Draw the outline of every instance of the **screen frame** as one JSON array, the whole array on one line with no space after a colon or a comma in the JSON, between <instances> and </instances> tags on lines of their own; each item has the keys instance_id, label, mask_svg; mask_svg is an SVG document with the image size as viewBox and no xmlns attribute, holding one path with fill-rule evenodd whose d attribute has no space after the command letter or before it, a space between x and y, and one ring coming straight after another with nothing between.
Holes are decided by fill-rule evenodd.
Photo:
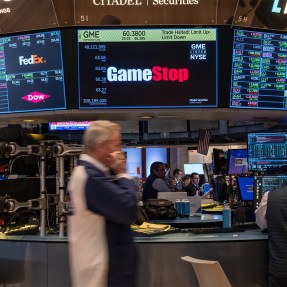
<instances>
[{"instance_id":1,"label":"screen frame","mask_svg":"<svg viewBox=\"0 0 287 287\"><path fill-rule=\"evenodd\" d=\"M219 27L215 26L193 26L181 25L183 26L176 25L170 26L164 25L160 26L156 25L154 26L119 26L91 27L86 27L84 26L76 28L77 36L80 30L131 30L140 29L144 30L151 29L155 29L159 30L166 29L211 29L215 30L216 34L215 47L216 59L215 70L215 83L216 87L215 104L207 106L196 105L192 106L185 106L171 105L167 106L161 105L146 105L128 106L124 105L120 106L97 106L99 107L91 106L85 107L81 106L80 68L80 51L79 47L78 36L76 37L76 43L78 51L78 88L78 109L81 110L89 109L92 110L103 110L108 109L112 110L119 109L172 109L185 109L208 108L219 108L219 83L222 82L218 80L219 74L219 40L222 35L227 33L227 28L224 33L219 31L225 31ZM167 96L165 95L160 95L160 97ZM227 36L222 36L225 38ZM221 53L222 58L223 53ZM224 66L222 64L221 68ZM224 101L220 101L223 103ZM148 41L145 42L148 43ZM166 92L163 93L166 94Z\"/></svg>"},{"instance_id":2,"label":"screen frame","mask_svg":"<svg viewBox=\"0 0 287 287\"><path fill-rule=\"evenodd\" d=\"M234 51L235 47L234 48L235 40L234 42L235 37L235 33L236 31L255 32L259 32L269 34L283 35L286 36L286 32L285 34L284 31L276 30L271 30L267 28L265 29L261 29L257 27L249 27L237 26L233 26L232 31L233 31L232 36L231 55L231 59L230 63L231 63L230 72L230 76L229 97L229 101L228 99L229 104L229 108L234 110L238 109L251 110L258 110L265 111L263 110L285 111L287 110L287 106L285 109L281 108L267 107L253 107L235 106L231 105L232 99L232 90L233 84L232 86L233 76L233 70L234 70L233 66L234 58L233 60L234 55ZM287 68L287 61L286 63L286 70ZM287 38L286 41L287 43Z\"/></svg>"},{"instance_id":3,"label":"screen frame","mask_svg":"<svg viewBox=\"0 0 287 287\"><path fill-rule=\"evenodd\" d=\"M45 33L59 32L60 43L59 50L59 54L61 62L62 70L63 84L62 82L63 98L63 102L64 102L62 107L51 107L47 108L29 109L14 110L5 112L0 112L0 116L4 115L2 116L13 114L19 114L39 112L45 112L58 111L65 110L68 108L67 103L68 96L66 82L67 84L67 81L66 76L70 73L66 71L65 66L65 55L63 47L64 40L63 37L63 32L66 28L58 27L56 28L40 29L36 31L23 31L15 33L9 33L1 35L0 34L0 38L5 38L14 37L25 36L34 35L38 34ZM5 78L6 76L6 70L5 72ZM8 95L7 93L8 97L9 99L9 93Z\"/></svg>"},{"instance_id":4,"label":"screen frame","mask_svg":"<svg viewBox=\"0 0 287 287\"><path fill-rule=\"evenodd\" d=\"M227 174L230 175L240 175L249 174L252 172L249 172L248 167L248 150L244 148L239 148L237 149L229 149L228 151L227 168ZM230 173L231 164L231 160L232 152L236 152L237 151L246 151L246 165L243 165L244 167L246 166L247 170L246 172L236 173ZM234 164L232 167L234 169L236 168ZM242 169L245 170L245 168Z\"/></svg>"},{"instance_id":5,"label":"screen frame","mask_svg":"<svg viewBox=\"0 0 287 287\"><path fill-rule=\"evenodd\" d=\"M251 147L250 140L250 136L253 135L276 135L276 134L280 135L285 134L287 139L287 132L249 132L247 135L247 154L248 166L248 170L251 172L262 172L270 174L272 174L280 172L286 172L287 170L287 159L285 164L281 167L276 168L272 168L272 165L270 165L270 168L262 169L257 168L257 164L256 162L256 167L252 168L250 168L250 160L254 158L254 160L257 158L252 157L251 159L250 154L250 145ZM269 159L264 159L267 160L271 160ZM262 159L257 159L260 160Z\"/></svg>"},{"instance_id":6,"label":"screen frame","mask_svg":"<svg viewBox=\"0 0 287 287\"><path fill-rule=\"evenodd\" d=\"M240 194L241 200L245 202L250 201L250 202L254 200L254 177L243 176L239 176L236 178L238 187ZM252 198L246 197L245 196L245 199L243 195L247 195L248 193L246 188L244 193L243 191L242 193L242 184L241 180L252 180L252 188L253 186L252 193ZM244 189L246 186L245 184L245 186Z\"/></svg>"}]
</instances>

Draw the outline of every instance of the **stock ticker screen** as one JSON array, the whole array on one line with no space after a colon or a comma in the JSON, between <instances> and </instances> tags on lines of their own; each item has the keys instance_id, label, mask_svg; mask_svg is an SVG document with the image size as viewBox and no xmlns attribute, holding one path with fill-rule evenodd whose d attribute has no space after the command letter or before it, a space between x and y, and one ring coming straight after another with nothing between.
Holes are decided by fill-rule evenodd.
<instances>
[{"instance_id":1,"label":"stock ticker screen","mask_svg":"<svg viewBox=\"0 0 287 287\"><path fill-rule=\"evenodd\" d=\"M287 170L287 134L284 132L279 132L275 133L248 133L248 170L258 172L271 172L269 173L286 172Z\"/></svg>"},{"instance_id":2,"label":"stock ticker screen","mask_svg":"<svg viewBox=\"0 0 287 287\"><path fill-rule=\"evenodd\" d=\"M83 109L100 108L178 108L217 107L217 95L218 91L217 78L217 28L204 29L200 28L149 28L147 29L118 29L78 30L79 108Z\"/></svg>"},{"instance_id":3,"label":"stock ticker screen","mask_svg":"<svg viewBox=\"0 0 287 287\"><path fill-rule=\"evenodd\" d=\"M61 36L60 31L51 31L38 33L4 37L0 37L0 113L18 112L39 111L61 109L65 109L66 106L63 65L61 43Z\"/></svg>"},{"instance_id":4,"label":"stock ticker screen","mask_svg":"<svg viewBox=\"0 0 287 287\"><path fill-rule=\"evenodd\" d=\"M255 176L254 179L254 205L255 209L258 208L260 203L263 196L267 191L271 192L275 192L279 189L285 187L287 184L287 176L285 175L275 175L271 176L269 175L265 175L263 176Z\"/></svg>"},{"instance_id":5,"label":"stock ticker screen","mask_svg":"<svg viewBox=\"0 0 287 287\"><path fill-rule=\"evenodd\" d=\"M231 86L230 108L264 109L287 110L287 92L286 75L287 53L287 35L283 34L258 31L250 31L235 29L234 34Z\"/></svg>"}]
</instances>

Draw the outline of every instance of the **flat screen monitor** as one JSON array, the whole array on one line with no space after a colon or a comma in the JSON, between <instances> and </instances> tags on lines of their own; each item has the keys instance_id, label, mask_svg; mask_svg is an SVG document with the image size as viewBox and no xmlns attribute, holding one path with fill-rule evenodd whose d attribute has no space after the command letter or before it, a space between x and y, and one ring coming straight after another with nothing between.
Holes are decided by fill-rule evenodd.
<instances>
[{"instance_id":1,"label":"flat screen monitor","mask_svg":"<svg viewBox=\"0 0 287 287\"><path fill-rule=\"evenodd\" d=\"M231 82L230 103L230 108L263 109L287 110L286 100L285 99L287 91L286 81L287 55L287 34L273 32L255 31L239 29L234 29L234 35Z\"/></svg>"},{"instance_id":2,"label":"flat screen monitor","mask_svg":"<svg viewBox=\"0 0 287 287\"><path fill-rule=\"evenodd\" d=\"M49 32L43 32L13 36L0 37L0 92L1 96L0 113L7 113L66 109L63 62L62 57L61 35L60 31L51 31Z\"/></svg>"},{"instance_id":3,"label":"flat screen monitor","mask_svg":"<svg viewBox=\"0 0 287 287\"><path fill-rule=\"evenodd\" d=\"M277 175L273 176L255 176L254 179L254 208L257 209L264 194L264 193L268 191L273 192L287 185L287 176L285 175Z\"/></svg>"},{"instance_id":4,"label":"flat screen monitor","mask_svg":"<svg viewBox=\"0 0 287 287\"><path fill-rule=\"evenodd\" d=\"M82 131L86 130L91 123L93 121L82 121L78 122L74 121L69 121L67 122L50 122L48 127L49 131Z\"/></svg>"},{"instance_id":5,"label":"flat screen monitor","mask_svg":"<svg viewBox=\"0 0 287 287\"><path fill-rule=\"evenodd\" d=\"M184 171L185 175L189 175L194 172L199 173L197 174L203 175L204 173L203 163L191 163L189 164L184 164Z\"/></svg>"},{"instance_id":6,"label":"flat screen monitor","mask_svg":"<svg viewBox=\"0 0 287 287\"><path fill-rule=\"evenodd\" d=\"M287 132L277 132L275 133L248 133L248 169L249 171L274 173L287 171Z\"/></svg>"},{"instance_id":7,"label":"flat screen monitor","mask_svg":"<svg viewBox=\"0 0 287 287\"><path fill-rule=\"evenodd\" d=\"M230 149L228 152L228 174L231 175L239 175L248 173L248 168L247 153L247 149Z\"/></svg>"},{"instance_id":8,"label":"flat screen monitor","mask_svg":"<svg viewBox=\"0 0 287 287\"><path fill-rule=\"evenodd\" d=\"M253 189L254 182L254 178L252 177L248 177L239 176L237 179L239 189L241 196L241 200L244 201L253 201L254 195L253 197L254 187Z\"/></svg>"},{"instance_id":9,"label":"flat screen monitor","mask_svg":"<svg viewBox=\"0 0 287 287\"><path fill-rule=\"evenodd\" d=\"M124 108L184 108L217 107L218 82L217 77L217 28L166 28L120 28L78 29L78 51L79 109Z\"/></svg>"},{"instance_id":10,"label":"flat screen monitor","mask_svg":"<svg viewBox=\"0 0 287 287\"><path fill-rule=\"evenodd\" d=\"M226 174L227 170L227 160L226 158L227 156L225 151L221 149L213 148L212 157L213 174L220 175Z\"/></svg>"}]
</instances>

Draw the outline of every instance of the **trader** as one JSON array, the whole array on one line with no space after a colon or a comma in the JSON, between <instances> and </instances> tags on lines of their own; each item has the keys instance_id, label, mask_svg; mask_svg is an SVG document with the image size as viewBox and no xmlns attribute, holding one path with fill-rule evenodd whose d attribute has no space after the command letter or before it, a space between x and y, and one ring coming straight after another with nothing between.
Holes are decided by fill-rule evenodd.
<instances>
[{"instance_id":1,"label":"trader","mask_svg":"<svg viewBox=\"0 0 287 287\"><path fill-rule=\"evenodd\" d=\"M94 121L85 132L83 138L84 150L70 179L68 188L71 198L73 213L69 218L68 225L69 249L72 285L76 287L114 287L131 287L135 286L135 270L136 266L135 253L135 248L130 228L130 224L136 220L136 189L134 183L125 173L125 159L121 151L121 136L119 124L108 121Z\"/></svg>"},{"instance_id":2,"label":"trader","mask_svg":"<svg viewBox=\"0 0 287 287\"><path fill-rule=\"evenodd\" d=\"M142 197L142 201L144 201L148 199L156 199L157 197L158 192L167 192L171 191L168 185L165 180L165 168L164 163L156 161L151 164L150 169L150 174L147 179L145 184L144 185Z\"/></svg>"},{"instance_id":3,"label":"trader","mask_svg":"<svg viewBox=\"0 0 287 287\"><path fill-rule=\"evenodd\" d=\"M287 227L286 223L287 213L287 187L285 187L275 191L270 192L266 192L263 197L258 208L255 212L256 222L262 231L268 229L269 262L269 287L278 286L286 286L287 278Z\"/></svg>"}]
</instances>

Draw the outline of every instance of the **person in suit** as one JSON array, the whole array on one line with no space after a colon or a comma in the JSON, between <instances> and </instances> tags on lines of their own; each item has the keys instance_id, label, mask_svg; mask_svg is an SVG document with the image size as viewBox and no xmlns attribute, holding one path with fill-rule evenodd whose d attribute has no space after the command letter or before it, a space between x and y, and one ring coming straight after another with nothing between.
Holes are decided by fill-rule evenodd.
<instances>
[{"instance_id":1,"label":"person in suit","mask_svg":"<svg viewBox=\"0 0 287 287\"><path fill-rule=\"evenodd\" d=\"M171 189L175 190L176 191L182 191L182 179L183 173L180 169L176 168L173 172L173 176L170 181L170 185Z\"/></svg>"},{"instance_id":2,"label":"person in suit","mask_svg":"<svg viewBox=\"0 0 287 287\"><path fill-rule=\"evenodd\" d=\"M195 172L192 172L190 176L190 182L186 189L187 193L187 197L188 196L202 195L202 192L200 186L199 187L200 178L199 174Z\"/></svg>"},{"instance_id":3,"label":"person in suit","mask_svg":"<svg viewBox=\"0 0 287 287\"><path fill-rule=\"evenodd\" d=\"M145 183L143 188L142 199L143 202L147 200L148 199L156 199L157 197L158 192L167 192L171 191L171 190L165 180L165 168L164 163L158 161L151 163L150 170L150 174L147 179Z\"/></svg>"},{"instance_id":4,"label":"person in suit","mask_svg":"<svg viewBox=\"0 0 287 287\"><path fill-rule=\"evenodd\" d=\"M130 226L136 219L137 208L136 203L136 188L134 182L125 172L125 158L121 150L121 130L118 124L108 121L94 121L85 132L83 137L84 153L80 157L78 163L73 172L69 181L68 190L71 197L72 213L68 220L69 255L71 272L72 286L77 287L135 287L136 257L132 234Z\"/></svg>"},{"instance_id":5,"label":"person in suit","mask_svg":"<svg viewBox=\"0 0 287 287\"><path fill-rule=\"evenodd\" d=\"M256 222L262 231L268 231L268 248L269 252L268 275L269 287L282 287L286 286L287 278L287 227L286 223L287 213L287 187L285 186L275 191L265 192L259 206L255 212Z\"/></svg>"}]
</instances>

